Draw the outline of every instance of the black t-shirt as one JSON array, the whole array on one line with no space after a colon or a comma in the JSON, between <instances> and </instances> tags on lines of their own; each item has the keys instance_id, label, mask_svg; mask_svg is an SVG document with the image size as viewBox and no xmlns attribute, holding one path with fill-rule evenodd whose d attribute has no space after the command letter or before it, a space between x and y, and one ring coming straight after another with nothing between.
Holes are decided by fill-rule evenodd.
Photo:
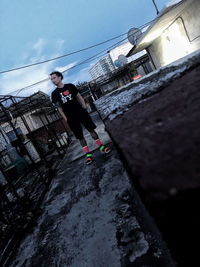
<instances>
[{"instance_id":1,"label":"black t-shirt","mask_svg":"<svg viewBox=\"0 0 200 267\"><path fill-rule=\"evenodd\" d=\"M78 90L75 85L71 84L65 84L63 88L57 88L53 91L51 96L52 100L53 103L57 103L57 101L62 108L64 113L66 114L67 118L71 118L74 117L82 112L83 109L81 105L78 101L77 98Z\"/></svg>"}]
</instances>

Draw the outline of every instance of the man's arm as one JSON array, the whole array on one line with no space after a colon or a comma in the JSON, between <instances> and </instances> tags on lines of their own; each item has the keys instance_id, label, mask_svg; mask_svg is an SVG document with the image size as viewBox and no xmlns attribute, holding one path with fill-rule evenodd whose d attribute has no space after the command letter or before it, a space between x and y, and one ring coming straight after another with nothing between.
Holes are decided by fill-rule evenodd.
<instances>
[{"instance_id":1,"label":"man's arm","mask_svg":"<svg viewBox=\"0 0 200 267\"><path fill-rule=\"evenodd\" d=\"M79 94L81 93L77 93L76 98L77 96L77 99L83 108L86 109L86 105L85 101L81 95Z\"/></svg>"},{"instance_id":2,"label":"man's arm","mask_svg":"<svg viewBox=\"0 0 200 267\"><path fill-rule=\"evenodd\" d=\"M65 114L62 109L62 107L58 107L58 110L61 115L66 122L67 122L67 118Z\"/></svg>"},{"instance_id":3,"label":"man's arm","mask_svg":"<svg viewBox=\"0 0 200 267\"><path fill-rule=\"evenodd\" d=\"M54 105L58 110L60 114L63 118L66 122L67 120L67 118L65 114L62 109L62 108L59 103L60 102L56 102L55 104L54 102Z\"/></svg>"}]
</instances>

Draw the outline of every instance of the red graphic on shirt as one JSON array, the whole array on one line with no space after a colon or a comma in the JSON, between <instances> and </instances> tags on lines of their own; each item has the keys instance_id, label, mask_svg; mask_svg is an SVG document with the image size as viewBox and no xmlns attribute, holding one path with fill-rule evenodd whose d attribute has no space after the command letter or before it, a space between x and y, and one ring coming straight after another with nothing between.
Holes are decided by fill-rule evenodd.
<instances>
[{"instance_id":1,"label":"red graphic on shirt","mask_svg":"<svg viewBox=\"0 0 200 267\"><path fill-rule=\"evenodd\" d=\"M67 90L62 93L66 96L69 95L69 90Z\"/></svg>"}]
</instances>

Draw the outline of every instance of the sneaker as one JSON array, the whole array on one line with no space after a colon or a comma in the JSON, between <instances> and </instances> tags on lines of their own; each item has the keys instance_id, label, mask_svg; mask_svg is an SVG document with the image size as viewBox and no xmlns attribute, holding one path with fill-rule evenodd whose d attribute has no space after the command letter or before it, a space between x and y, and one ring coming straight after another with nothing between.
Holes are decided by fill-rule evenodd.
<instances>
[{"instance_id":1,"label":"sneaker","mask_svg":"<svg viewBox=\"0 0 200 267\"><path fill-rule=\"evenodd\" d=\"M103 154L107 154L110 153L111 149L107 146L101 145L99 149L101 150L99 151Z\"/></svg>"},{"instance_id":2,"label":"sneaker","mask_svg":"<svg viewBox=\"0 0 200 267\"><path fill-rule=\"evenodd\" d=\"M86 163L88 166L91 162L92 164L93 158L91 153L87 153L86 156Z\"/></svg>"}]
</instances>

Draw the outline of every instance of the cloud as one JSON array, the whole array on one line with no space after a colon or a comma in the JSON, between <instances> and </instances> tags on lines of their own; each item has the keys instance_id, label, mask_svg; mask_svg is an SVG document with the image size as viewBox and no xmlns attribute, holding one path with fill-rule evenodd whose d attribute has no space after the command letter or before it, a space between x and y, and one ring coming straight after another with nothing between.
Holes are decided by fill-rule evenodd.
<instances>
[{"instance_id":1,"label":"cloud","mask_svg":"<svg viewBox=\"0 0 200 267\"><path fill-rule=\"evenodd\" d=\"M41 54L46 43L46 40L42 38L40 38L33 46L33 50L37 51L36 52L36 55L41 55Z\"/></svg>"},{"instance_id":2,"label":"cloud","mask_svg":"<svg viewBox=\"0 0 200 267\"><path fill-rule=\"evenodd\" d=\"M64 77L63 82L68 83L70 82L76 84L79 82L88 81L91 79L89 74L89 70L93 63L90 63L90 65L79 70L75 69L72 69L78 62L76 61L70 63L66 65L61 65L62 59L60 62L56 60L57 61L52 61L42 64L6 73L0 75L0 94L5 95L9 94L13 95L22 96L28 96L40 90L48 94L55 88L49 79L49 75L52 71L57 70L64 73ZM46 47L48 45L48 41L41 38L34 43L32 47L31 52L25 52L22 58L24 62L20 62L22 66L28 64L42 61L48 58L56 57L61 55L64 42L65 41L60 39L55 42L55 50L57 54L45 56L43 52L47 50ZM45 79L48 80L34 86L29 87L29 86ZM71 69L69 72L68 69ZM12 67L15 68L15 66Z\"/></svg>"},{"instance_id":3,"label":"cloud","mask_svg":"<svg viewBox=\"0 0 200 267\"><path fill-rule=\"evenodd\" d=\"M77 63L78 62L75 62L71 63L62 67L57 67L54 69L60 72L64 72L67 73L67 69L68 70L74 67Z\"/></svg>"},{"instance_id":4,"label":"cloud","mask_svg":"<svg viewBox=\"0 0 200 267\"><path fill-rule=\"evenodd\" d=\"M61 51L63 48L65 41L61 39L58 39L56 42L56 49L59 51Z\"/></svg>"},{"instance_id":5,"label":"cloud","mask_svg":"<svg viewBox=\"0 0 200 267\"><path fill-rule=\"evenodd\" d=\"M18 96L27 96L40 90L48 94L53 88L52 84L49 79L47 81L32 87L24 89L19 92L18 90L26 87L30 85L49 78L49 73L56 69L62 71L72 67L77 63L75 62L71 63L67 65L59 67L55 67L58 65L57 61L51 61L46 63L14 71L5 73L0 76L0 94L3 95L11 94L14 95L18 94ZM39 62L44 60L43 52L45 49L48 42L41 38L32 46L32 51L28 53L27 50L24 54L23 59L21 63L22 66L35 62ZM63 47L64 41L60 39L55 42L56 47L55 51L60 54L60 49ZM52 55L47 58L55 57L58 55ZM34 57L32 57L33 51L35 49ZM27 59L29 59L29 63L27 63ZM14 68L19 66L13 66Z\"/></svg>"},{"instance_id":6,"label":"cloud","mask_svg":"<svg viewBox=\"0 0 200 267\"><path fill-rule=\"evenodd\" d=\"M1 88L0 89L0 94L7 95L5 94L10 94L15 95L18 93L18 95L23 96L31 95L31 94L36 92L39 90L44 91L42 92L49 93L53 88L53 86L49 79L47 81L29 88L20 91L20 95L17 90L19 89L27 87L30 85L49 78L49 74L54 70L62 71L67 69L75 65L77 63L76 62L60 67L55 68L55 62L49 62L44 64L43 64L29 68L4 74L0 79Z\"/></svg>"},{"instance_id":7,"label":"cloud","mask_svg":"<svg viewBox=\"0 0 200 267\"><path fill-rule=\"evenodd\" d=\"M89 74L89 70L93 64L92 62L90 65L71 75L67 75L65 79L65 80L74 84L77 84L79 82L90 81L91 79L90 75Z\"/></svg>"},{"instance_id":8,"label":"cloud","mask_svg":"<svg viewBox=\"0 0 200 267\"><path fill-rule=\"evenodd\" d=\"M46 64L37 66L8 73L5 74L0 77L0 85L1 83L0 93L4 95L9 94L15 93L15 95L17 94L16 90L26 87L39 81L43 80L47 78L52 65L52 63L48 63ZM31 87L33 88L28 90L30 94L36 90L36 86L35 88ZM46 82L39 85L40 87L47 86L48 82ZM24 93L26 90L21 91ZM21 93L20 95L25 95Z\"/></svg>"}]
</instances>

